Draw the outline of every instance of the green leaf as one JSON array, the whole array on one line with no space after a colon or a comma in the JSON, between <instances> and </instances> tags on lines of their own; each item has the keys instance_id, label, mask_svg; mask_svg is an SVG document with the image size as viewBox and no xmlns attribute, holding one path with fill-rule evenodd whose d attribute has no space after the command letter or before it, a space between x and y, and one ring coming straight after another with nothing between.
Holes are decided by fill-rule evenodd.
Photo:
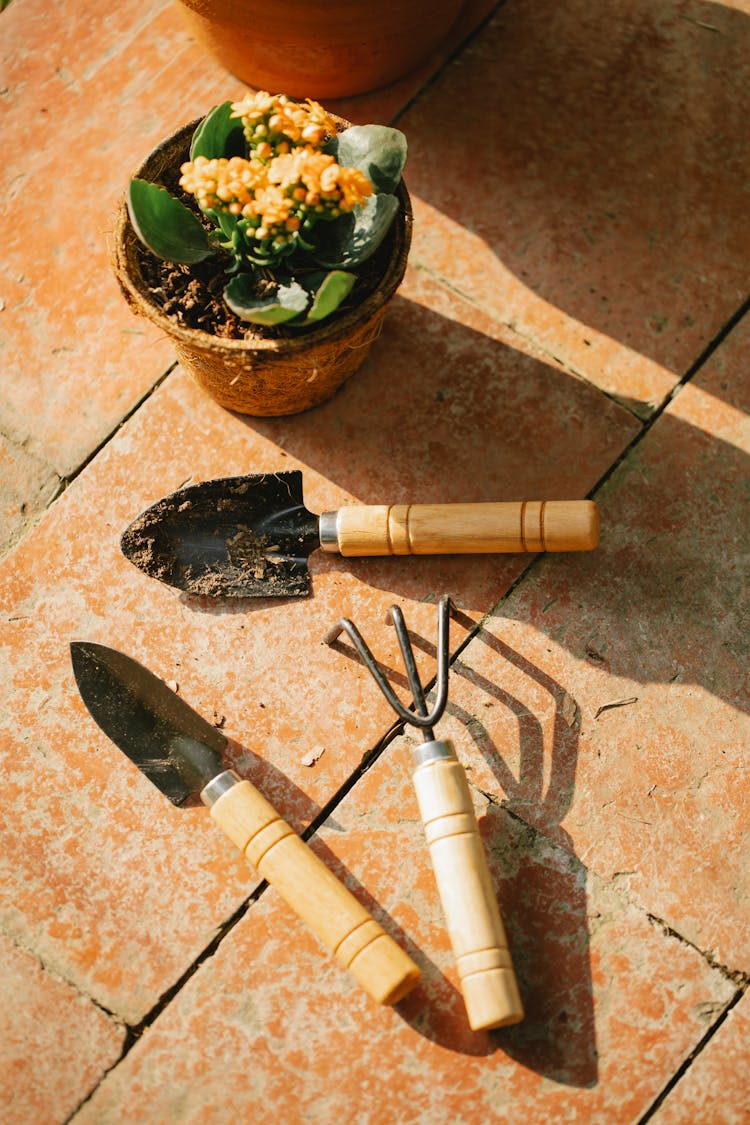
<instances>
[{"instance_id":1,"label":"green leaf","mask_svg":"<svg viewBox=\"0 0 750 1125\"><path fill-rule=\"evenodd\" d=\"M150 182L136 178L131 181L127 195L127 205L131 223L139 239L155 255L164 260L181 263L192 264L213 255L215 251L203 226L197 216L164 189Z\"/></svg>"},{"instance_id":2,"label":"green leaf","mask_svg":"<svg viewBox=\"0 0 750 1125\"><path fill-rule=\"evenodd\" d=\"M310 302L310 294L296 282L292 282L287 286L279 286L272 298L258 299L254 294L254 281L250 274L241 274L234 278L224 289L224 299L231 310L242 319L254 323L265 325L276 325L292 319L305 312Z\"/></svg>"},{"instance_id":3,"label":"green leaf","mask_svg":"<svg viewBox=\"0 0 750 1125\"><path fill-rule=\"evenodd\" d=\"M193 136L190 148L190 159L194 161L198 155L211 159L245 154L243 129L240 120L232 117L232 102L228 101L212 109L197 128Z\"/></svg>"},{"instance_id":4,"label":"green leaf","mask_svg":"<svg viewBox=\"0 0 750 1125\"><path fill-rule=\"evenodd\" d=\"M337 136L337 161L341 166L358 168L369 178L378 193L392 194L399 184L406 160L407 144L405 135L399 130L379 125L352 126Z\"/></svg>"},{"instance_id":5,"label":"green leaf","mask_svg":"<svg viewBox=\"0 0 750 1125\"><path fill-rule=\"evenodd\" d=\"M330 224L324 235L325 239L314 256L320 264L331 268L355 266L363 262L373 254L384 238L399 208L399 200L393 195L382 194L369 197L361 207Z\"/></svg>"},{"instance_id":6,"label":"green leaf","mask_svg":"<svg viewBox=\"0 0 750 1125\"><path fill-rule=\"evenodd\" d=\"M357 279L355 274L343 271L337 270L326 273L317 272L302 279L302 284L313 293L313 301L304 323L313 323L321 320L332 314L351 291Z\"/></svg>"},{"instance_id":7,"label":"green leaf","mask_svg":"<svg viewBox=\"0 0 750 1125\"><path fill-rule=\"evenodd\" d=\"M227 241L232 240L237 231L238 223L236 216L228 212L211 209L205 209L203 212L216 226Z\"/></svg>"}]
</instances>

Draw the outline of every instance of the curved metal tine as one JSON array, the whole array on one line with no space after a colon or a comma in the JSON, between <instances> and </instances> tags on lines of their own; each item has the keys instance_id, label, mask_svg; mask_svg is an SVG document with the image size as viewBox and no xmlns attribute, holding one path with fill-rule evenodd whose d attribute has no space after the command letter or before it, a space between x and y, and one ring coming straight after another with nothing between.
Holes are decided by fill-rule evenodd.
<instances>
[{"instance_id":1,"label":"curved metal tine","mask_svg":"<svg viewBox=\"0 0 750 1125\"><path fill-rule=\"evenodd\" d=\"M346 632L360 656L388 702L399 717L407 723L414 723L416 718L415 714L404 707L393 691L380 669L371 651L357 628L349 618L343 618L326 634L325 643L331 643L342 631Z\"/></svg>"},{"instance_id":2,"label":"curved metal tine","mask_svg":"<svg viewBox=\"0 0 750 1125\"><path fill-rule=\"evenodd\" d=\"M436 700L433 712L436 716L436 721L441 717L446 707L448 694L449 658L449 629L452 604L450 596L446 595L440 598L438 609L437 675L436 692Z\"/></svg>"},{"instance_id":3,"label":"curved metal tine","mask_svg":"<svg viewBox=\"0 0 750 1125\"><path fill-rule=\"evenodd\" d=\"M440 599L438 610L438 630L436 700L432 710L428 715L423 689L417 672L412 649L402 612L398 606L392 606L389 611L390 620L395 625L415 702L419 714L412 713L408 721L424 730L429 737L433 737L432 729L442 716L447 702L449 662L449 625L451 602L449 595Z\"/></svg>"},{"instance_id":4,"label":"curved metal tine","mask_svg":"<svg viewBox=\"0 0 750 1125\"><path fill-rule=\"evenodd\" d=\"M418 714L423 717L428 715L424 692L417 669L411 644L402 611L399 606L393 605L389 611L391 620L396 630L415 705Z\"/></svg>"},{"instance_id":5,"label":"curved metal tine","mask_svg":"<svg viewBox=\"0 0 750 1125\"><path fill-rule=\"evenodd\" d=\"M410 724L415 725L422 730L427 741L434 741L434 727L435 715L428 713L423 689L416 666L413 651L406 627L402 612L398 606L394 605L389 611L392 622L396 630L414 701L416 712L411 712Z\"/></svg>"}]
</instances>

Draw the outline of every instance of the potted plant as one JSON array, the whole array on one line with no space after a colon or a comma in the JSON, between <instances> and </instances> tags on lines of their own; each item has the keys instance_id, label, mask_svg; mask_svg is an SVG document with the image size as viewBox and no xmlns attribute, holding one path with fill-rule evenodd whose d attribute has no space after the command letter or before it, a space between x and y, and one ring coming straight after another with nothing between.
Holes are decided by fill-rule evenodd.
<instances>
[{"instance_id":1,"label":"potted plant","mask_svg":"<svg viewBox=\"0 0 750 1125\"><path fill-rule=\"evenodd\" d=\"M406 140L400 131L380 125L352 126L309 100L303 103L262 91L216 107L203 120L185 126L155 149L133 177L119 209L114 242L114 266L122 291L134 311L148 317L171 337L183 367L219 404L242 413L268 415L296 413L327 400L362 363L381 326L387 304L403 277L411 236L411 206L401 177L406 157Z\"/></svg>"}]
</instances>

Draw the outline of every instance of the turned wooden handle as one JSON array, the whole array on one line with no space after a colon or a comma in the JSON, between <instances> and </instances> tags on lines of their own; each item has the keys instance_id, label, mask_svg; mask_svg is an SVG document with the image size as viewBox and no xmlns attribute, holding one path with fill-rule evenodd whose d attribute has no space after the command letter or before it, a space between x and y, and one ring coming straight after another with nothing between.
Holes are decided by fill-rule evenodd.
<instances>
[{"instance_id":1,"label":"turned wooden handle","mask_svg":"<svg viewBox=\"0 0 750 1125\"><path fill-rule=\"evenodd\" d=\"M377 1002L393 1005L416 984L420 974L417 966L308 846L279 815L261 793L246 780L233 785L210 808L211 815L252 866L266 879Z\"/></svg>"},{"instance_id":2,"label":"turned wooden handle","mask_svg":"<svg viewBox=\"0 0 750 1125\"><path fill-rule=\"evenodd\" d=\"M465 553L501 553L591 550L599 544L599 518L596 503L585 501L541 501L420 505L345 506L336 513L338 549L343 556L414 555Z\"/></svg>"},{"instance_id":3,"label":"turned wooden handle","mask_svg":"<svg viewBox=\"0 0 750 1125\"><path fill-rule=\"evenodd\" d=\"M434 747L436 756L429 757L415 771L413 779L439 893L453 950L470 1026L474 1031L520 1022L524 1014L505 934L479 833L466 776L448 741L425 743L417 752L424 757Z\"/></svg>"}]
</instances>

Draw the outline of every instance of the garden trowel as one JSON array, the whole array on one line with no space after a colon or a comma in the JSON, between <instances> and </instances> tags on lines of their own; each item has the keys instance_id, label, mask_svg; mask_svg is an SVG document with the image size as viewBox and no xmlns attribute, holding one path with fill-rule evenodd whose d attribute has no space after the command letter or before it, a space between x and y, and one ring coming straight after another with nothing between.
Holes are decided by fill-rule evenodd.
<instances>
[{"instance_id":1,"label":"garden trowel","mask_svg":"<svg viewBox=\"0 0 750 1125\"><path fill-rule=\"evenodd\" d=\"M308 595L312 587L306 559L316 549L348 556L463 554L590 550L598 545L599 521L595 502L586 500L479 503L378 505L348 505L336 511L314 515L303 505L302 474L297 470L211 480L187 487L160 500L143 512L123 533L120 546L128 559L149 575L191 594L224 597L283 597Z\"/></svg>"},{"instance_id":2,"label":"garden trowel","mask_svg":"<svg viewBox=\"0 0 750 1125\"><path fill-rule=\"evenodd\" d=\"M196 797L209 807L211 815L259 874L275 887L284 899L377 1002L393 1005L416 984L420 970L253 785L222 765L226 736L200 716L155 675L127 655L97 643L72 642L71 652L74 674L85 705L102 730L176 806Z\"/></svg>"}]
</instances>

